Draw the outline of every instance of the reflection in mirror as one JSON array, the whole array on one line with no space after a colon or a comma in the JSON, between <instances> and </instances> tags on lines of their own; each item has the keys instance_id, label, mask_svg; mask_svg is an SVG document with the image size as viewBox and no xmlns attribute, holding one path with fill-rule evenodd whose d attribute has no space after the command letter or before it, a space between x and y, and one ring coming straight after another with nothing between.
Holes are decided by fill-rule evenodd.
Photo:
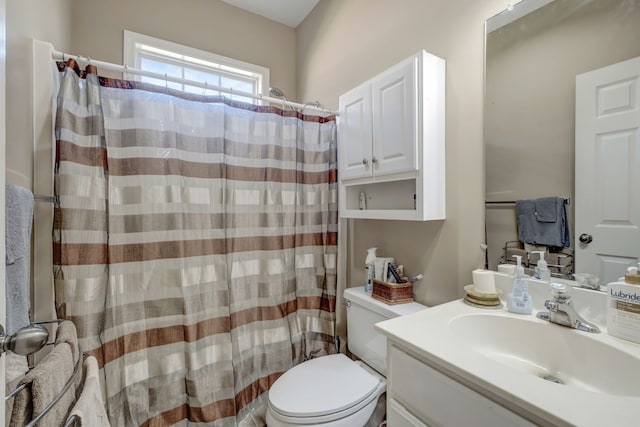
<instances>
[{"instance_id":1,"label":"reflection in mirror","mask_svg":"<svg viewBox=\"0 0 640 427\"><path fill-rule=\"evenodd\" d=\"M571 271L594 274L600 278L600 283L608 283L623 275L627 266L636 264L640 256L640 81L640 0L525 0L487 21L485 70L486 222L489 268L494 269L516 250L524 251L524 263L531 275L539 255L531 255L532 247L523 245L518 230L515 201L553 196L567 199L566 211L571 243L567 248L554 248L564 259L545 254L550 266L565 264L562 268L551 269L556 277L572 278Z\"/></svg>"}]
</instances>

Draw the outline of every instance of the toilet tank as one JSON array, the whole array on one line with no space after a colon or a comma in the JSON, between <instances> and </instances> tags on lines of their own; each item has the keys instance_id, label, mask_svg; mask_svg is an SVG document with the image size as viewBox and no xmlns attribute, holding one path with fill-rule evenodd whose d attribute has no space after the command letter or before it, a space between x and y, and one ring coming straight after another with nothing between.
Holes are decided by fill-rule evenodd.
<instances>
[{"instance_id":1,"label":"toilet tank","mask_svg":"<svg viewBox=\"0 0 640 427\"><path fill-rule=\"evenodd\" d=\"M416 302L393 305L388 305L371 297L371 294L364 292L364 287L347 288L344 292L344 297L347 303L347 344L349 351L361 359L368 365L386 377L386 338L374 330L374 324L386 320L396 317L413 313L428 308Z\"/></svg>"}]
</instances>

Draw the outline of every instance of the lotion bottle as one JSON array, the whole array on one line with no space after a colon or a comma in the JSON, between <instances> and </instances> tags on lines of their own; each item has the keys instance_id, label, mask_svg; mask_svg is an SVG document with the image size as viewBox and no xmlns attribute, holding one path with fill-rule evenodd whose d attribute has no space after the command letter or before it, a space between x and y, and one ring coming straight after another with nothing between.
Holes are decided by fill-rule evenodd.
<instances>
[{"instance_id":1,"label":"lotion bottle","mask_svg":"<svg viewBox=\"0 0 640 427\"><path fill-rule=\"evenodd\" d=\"M509 312L520 314L532 314L532 301L528 291L528 284L527 280L524 276L524 269L521 264L521 256L514 255L517 261L515 278L514 276L511 292L508 294L507 303L507 308Z\"/></svg>"},{"instance_id":2,"label":"lotion bottle","mask_svg":"<svg viewBox=\"0 0 640 427\"><path fill-rule=\"evenodd\" d=\"M629 267L626 274L622 280L610 283L607 286L608 297L607 300L607 334L638 343L640 343L640 273L638 267Z\"/></svg>"},{"instance_id":3,"label":"lotion bottle","mask_svg":"<svg viewBox=\"0 0 640 427\"><path fill-rule=\"evenodd\" d=\"M544 258L545 251L532 251L532 253L539 253L540 257L538 261L537 266L534 271L534 277L541 280L546 282L550 282L551 278L551 273Z\"/></svg>"}]
</instances>

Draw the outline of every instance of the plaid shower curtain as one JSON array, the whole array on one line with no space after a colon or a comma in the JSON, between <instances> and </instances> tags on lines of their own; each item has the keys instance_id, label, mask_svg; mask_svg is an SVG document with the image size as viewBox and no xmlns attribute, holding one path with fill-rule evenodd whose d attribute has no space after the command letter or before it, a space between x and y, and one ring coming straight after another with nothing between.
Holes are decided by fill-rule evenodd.
<instances>
[{"instance_id":1,"label":"plaid shower curtain","mask_svg":"<svg viewBox=\"0 0 640 427\"><path fill-rule=\"evenodd\" d=\"M56 117L56 136L54 250L56 305L59 316L75 322L83 349L99 358L108 415L113 426L162 425L252 426L264 424L267 390L283 372L305 359L334 352L337 238L336 118L309 116L277 108L234 102L222 97L202 97L142 83L99 77L93 67L83 70L72 60L60 65L61 78Z\"/></svg>"}]
</instances>

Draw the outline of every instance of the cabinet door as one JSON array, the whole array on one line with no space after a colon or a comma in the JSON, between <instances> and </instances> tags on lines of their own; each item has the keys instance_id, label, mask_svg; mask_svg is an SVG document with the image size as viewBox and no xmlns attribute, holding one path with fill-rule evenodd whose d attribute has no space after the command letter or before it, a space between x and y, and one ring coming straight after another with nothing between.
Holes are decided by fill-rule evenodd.
<instances>
[{"instance_id":1,"label":"cabinet door","mask_svg":"<svg viewBox=\"0 0 640 427\"><path fill-rule=\"evenodd\" d=\"M387 399L387 425L390 427L427 427L429 426L410 413L406 408L393 399Z\"/></svg>"},{"instance_id":2,"label":"cabinet door","mask_svg":"<svg viewBox=\"0 0 640 427\"><path fill-rule=\"evenodd\" d=\"M534 427L533 423L475 391L449 377L410 355L394 344L388 344L387 401L398 403L417 418L428 424L443 426L485 426Z\"/></svg>"},{"instance_id":3,"label":"cabinet door","mask_svg":"<svg viewBox=\"0 0 640 427\"><path fill-rule=\"evenodd\" d=\"M380 175L401 172L414 171L418 169L418 86L417 82L418 66L419 57L412 57L400 63L381 74L372 81L373 132L373 175Z\"/></svg>"},{"instance_id":4,"label":"cabinet door","mask_svg":"<svg viewBox=\"0 0 640 427\"><path fill-rule=\"evenodd\" d=\"M371 86L367 84L358 87L342 95L339 100L339 141L338 148L339 176L340 180L372 176L372 147L371 142L372 138L371 107Z\"/></svg>"}]
</instances>

